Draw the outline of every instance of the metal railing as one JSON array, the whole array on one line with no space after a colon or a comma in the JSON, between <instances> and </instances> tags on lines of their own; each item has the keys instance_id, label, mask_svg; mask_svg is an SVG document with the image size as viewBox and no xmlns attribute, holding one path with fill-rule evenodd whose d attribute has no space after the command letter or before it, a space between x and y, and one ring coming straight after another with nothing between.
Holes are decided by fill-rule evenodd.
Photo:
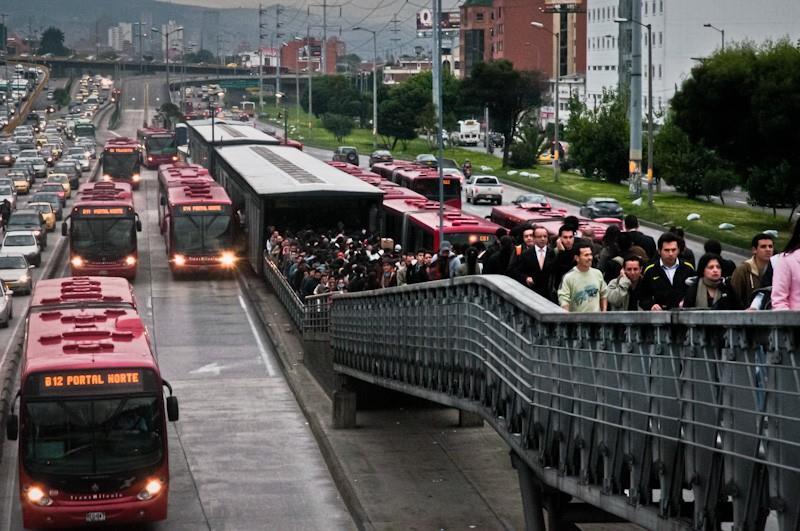
<instances>
[{"instance_id":1,"label":"metal railing","mask_svg":"<svg viewBox=\"0 0 800 531\"><path fill-rule=\"evenodd\" d=\"M332 293L308 296L303 300L295 291L275 263L264 255L264 276L280 301L289 314L296 327L305 339L326 339L328 335L330 318L329 316Z\"/></svg>"},{"instance_id":2,"label":"metal railing","mask_svg":"<svg viewBox=\"0 0 800 531\"><path fill-rule=\"evenodd\" d=\"M330 310L330 334L335 370L360 379L481 414L537 474L542 483L649 529L717 529L721 522L732 521L736 530L763 529L769 513L781 530L800 529L800 420L800 315L796 312L693 312L569 314L503 276L480 276L363 293L335 295Z\"/></svg>"}]
</instances>

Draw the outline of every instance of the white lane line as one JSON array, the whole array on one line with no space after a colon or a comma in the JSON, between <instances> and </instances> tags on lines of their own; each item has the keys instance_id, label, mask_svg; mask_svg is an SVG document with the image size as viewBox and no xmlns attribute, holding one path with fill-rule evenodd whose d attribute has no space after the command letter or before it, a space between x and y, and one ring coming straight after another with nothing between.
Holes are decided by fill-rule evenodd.
<instances>
[{"instance_id":1,"label":"white lane line","mask_svg":"<svg viewBox=\"0 0 800 531\"><path fill-rule=\"evenodd\" d=\"M14 461L9 462L7 457L5 466L6 472L6 477L4 482L5 486L6 503L4 509L7 516L5 529L12 529L11 525L12 519L13 504L18 498L16 493L17 468L14 464Z\"/></svg>"},{"instance_id":2,"label":"white lane line","mask_svg":"<svg viewBox=\"0 0 800 531\"><path fill-rule=\"evenodd\" d=\"M107 130L107 132L112 134L116 136L117 137L121 137L121 135L112 130Z\"/></svg>"},{"instance_id":3,"label":"white lane line","mask_svg":"<svg viewBox=\"0 0 800 531\"><path fill-rule=\"evenodd\" d=\"M249 325L258 345L260 355L265 364L268 376L272 377L277 375L274 365L273 367L271 358L261 338L260 332L255 323L254 319L249 310L241 294L239 294L238 297L239 303L246 315Z\"/></svg>"},{"instance_id":4,"label":"white lane line","mask_svg":"<svg viewBox=\"0 0 800 531\"><path fill-rule=\"evenodd\" d=\"M739 204L746 204L744 205L748 204L747 201L738 200L734 201Z\"/></svg>"}]
</instances>

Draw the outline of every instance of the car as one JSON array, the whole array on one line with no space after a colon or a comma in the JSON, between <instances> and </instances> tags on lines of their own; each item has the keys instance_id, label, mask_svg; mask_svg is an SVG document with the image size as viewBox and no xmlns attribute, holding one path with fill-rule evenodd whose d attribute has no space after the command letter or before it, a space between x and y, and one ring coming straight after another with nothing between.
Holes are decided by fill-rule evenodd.
<instances>
[{"instance_id":1,"label":"car","mask_svg":"<svg viewBox=\"0 0 800 531\"><path fill-rule=\"evenodd\" d=\"M39 202L46 202L50 204L56 216L56 221L62 220L63 214L61 199L57 193L45 192L36 192L31 197L29 204Z\"/></svg>"},{"instance_id":2,"label":"car","mask_svg":"<svg viewBox=\"0 0 800 531\"><path fill-rule=\"evenodd\" d=\"M6 200L10 202L12 211L16 208L16 193L15 189L12 185L4 184L0 184L0 203Z\"/></svg>"},{"instance_id":3,"label":"car","mask_svg":"<svg viewBox=\"0 0 800 531\"><path fill-rule=\"evenodd\" d=\"M6 226L6 231L12 231L27 230L33 232L37 239L39 246L43 249L47 249L47 232L45 220L39 212L33 209L26 208L13 212Z\"/></svg>"},{"instance_id":4,"label":"car","mask_svg":"<svg viewBox=\"0 0 800 531\"><path fill-rule=\"evenodd\" d=\"M49 202L29 202L25 207L26 209L30 209L38 211L42 215L45 222L45 227L47 231L52 231L55 229L56 221L56 214Z\"/></svg>"},{"instance_id":5,"label":"car","mask_svg":"<svg viewBox=\"0 0 800 531\"><path fill-rule=\"evenodd\" d=\"M7 288L0 282L0 326L4 327L8 327L10 321L13 317L13 302L12 297L14 293L13 290Z\"/></svg>"},{"instance_id":6,"label":"car","mask_svg":"<svg viewBox=\"0 0 800 531\"><path fill-rule=\"evenodd\" d=\"M66 198L67 200L66 192L64 188L61 183L55 182L46 182L41 185L38 192L53 193L58 195L61 201L62 207L66 206ZM0 197L2 197L2 193L0 191Z\"/></svg>"},{"instance_id":7,"label":"car","mask_svg":"<svg viewBox=\"0 0 800 531\"><path fill-rule=\"evenodd\" d=\"M50 183L57 183L61 185L65 193L66 199L69 199L71 196L71 186L69 180L69 175L62 173L52 173L46 178L45 184Z\"/></svg>"},{"instance_id":8,"label":"car","mask_svg":"<svg viewBox=\"0 0 800 531\"><path fill-rule=\"evenodd\" d=\"M390 163L394 161L392 154L387 150L376 150L371 153L369 159L369 167L371 168L375 163L382 162L386 162Z\"/></svg>"},{"instance_id":9,"label":"car","mask_svg":"<svg viewBox=\"0 0 800 531\"><path fill-rule=\"evenodd\" d=\"M35 172L34 172L31 164L27 163L21 163L17 162L9 171L9 173L14 172L19 172L24 173L27 177L30 183L33 183L35 180Z\"/></svg>"},{"instance_id":10,"label":"car","mask_svg":"<svg viewBox=\"0 0 800 531\"><path fill-rule=\"evenodd\" d=\"M415 161L418 165L434 168L438 167L438 160L434 155L430 154L420 154L416 156Z\"/></svg>"},{"instance_id":11,"label":"car","mask_svg":"<svg viewBox=\"0 0 800 531\"><path fill-rule=\"evenodd\" d=\"M511 203L517 205L524 206L528 208L532 208L536 207L544 210L548 210L552 208L550 201L546 196L536 193L526 193L517 196Z\"/></svg>"},{"instance_id":12,"label":"car","mask_svg":"<svg viewBox=\"0 0 800 531\"><path fill-rule=\"evenodd\" d=\"M359 165L359 158L358 153L356 148L351 146L340 146L334 151L332 160L335 161L345 162L356 165Z\"/></svg>"},{"instance_id":13,"label":"car","mask_svg":"<svg viewBox=\"0 0 800 531\"><path fill-rule=\"evenodd\" d=\"M624 215L623 209L620 204L616 199L607 197L590 197L582 207L579 212L581 216L591 219L602 218L617 218L622 219Z\"/></svg>"},{"instance_id":14,"label":"car","mask_svg":"<svg viewBox=\"0 0 800 531\"><path fill-rule=\"evenodd\" d=\"M81 146L74 146L67 149L64 156L67 160L74 159L80 162L82 171L88 171L90 167L90 157L88 156L85 148Z\"/></svg>"},{"instance_id":15,"label":"car","mask_svg":"<svg viewBox=\"0 0 800 531\"><path fill-rule=\"evenodd\" d=\"M502 204L503 189L501 184L496 176L486 175L474 175L467 180L465 187L466 202L475 204L480 200L487 200L491 203Z\"/></svg>"},{"instance_id":16,"label":"car","mask_svg":"<svg viewBox=\"0 0 800 531\"><path fill-rule=\"evenodd\" d=\"M6 176L11 179L18 194L27 194L30 190L31 182L27 173L20 171L15 171L13 170L8 172Z\"/></svg>"},{"instance_id":17,"label":"car","mask_svg":"<svg viewBox=\"0 0 800 531\"><path fill-rule=\"evenodd\" d=\"M48 91L46 96L47 100L53 100L54 98L54 91Z\"/></svg>"},{"instance_id":18,"label":"car","mask_svg":"<svg viewBox=\"0 0 800 531\"><path fill-rule=\"evenodd\" d=\"M28 263L24 255L20 254L9 254L4 256L0 256L0 284L7 290L12 290L13 295L31 294L33 282L31 269L34 267Z\"/></svg>"},{"instance_id":19,"label":"car","mask_svg":"<svg viewBox=\"0 0 800 531\"><path fill-rule=\"evenodd\" d=\"M80 169L76 166L75 161L60 161L55 164L51 170L51 173L64 173L68 175L72 189L77 190L80 184L80 180L81 174Z\"/></svg>"},{"instance_id":20,"label":"car","mask_svg":"<svg viewBox=\"0 0 800 531\"><path fill-rule=\"evenodd\" d=\"M42 158L48 166L52 166L56 161L57 159L54 153L53 148L48 144L46 144L41 147L39 151Z\"/></svg>"},{"instance_id":21,"label":"car","mask_svg":"<svg viewBox=\"0 0 800 531\"><path fill-rule=\"evenodd\" d=\"M22 255L32 264L38 268L41 264L41 250L36 237L32 231L26 230L18 231L7 231L3 239L2 246L0 249L0 256L9 254Z\"/></svg>"},{"instance_id":22,"label":"car","mask_svg":"<svg viewBox=\"0 0 800 531\"><path fill-rule=\"evenodd\" d=\"M82 137L76 141L75 145L83 148L89 158L96 159L96 145L95 141L90 138L86 137Z\"/></svg>"}]
</instances>

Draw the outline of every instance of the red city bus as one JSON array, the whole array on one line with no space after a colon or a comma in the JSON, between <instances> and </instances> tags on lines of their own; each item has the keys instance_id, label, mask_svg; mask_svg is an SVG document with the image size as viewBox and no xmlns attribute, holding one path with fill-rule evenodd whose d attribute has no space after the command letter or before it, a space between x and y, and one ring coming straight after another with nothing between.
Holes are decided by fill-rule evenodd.
<instances>
[{"instance_id":1,"label":"red city bus","mask_svg":"<svg viewBox=\"0 0 800 531\"><path fill-rule=\"evenodd\" d=\"M400 160L396 160L392 162L384 162L373 164L370 170L373 172L388 180L391 180L394 172L400 169L418 169L421 167L412 162Z\"/></svg>"},{"instance_id":2,"label":"red city bus","mask_svg":"<svg viewBox=\"0 0 800 531\"><path fill-rule=\"evenodd\" d=\"M546 228L551 236L557 235L559 229L568 214L566 209L551 209L547 207L539 207L526 205L517 205L493 207L490 216L491 221L509 229L521 223L529 223ZM621 228L621 220L614 218L598 218L594 220L577 216L579 223L579 230L586 233L591 231L594 240L601 241L609 225L616 225Z\"/></svg>"},{"instance_id":3,"label":"red city bus","mask_svg":"<svg viewBox=\"0 0 800 531\"><path fill-rule=\"evenodd\" d=\"M236 263L235 220L232 203L225 190L209 177L206 169L198 165L165 165L159 172L159 216L169 262L172 273L219 270L232 270Z\"/></svg>"},{"instance_id":4,"label":"red city bus","mask_svg":"<svg viewBox=\"0 0 800 531\"><path fill-rule=\"evenodd\" d=\"M136 233L142 230L141 222L134 208L132 189L127 183L101 182L83 184L79 190L77 198L70 214L62 225L62 234L69 237L71 274L76 275L91 274L105 276L120 276L133 280L137 274L138 254ZM68 227L67 220L72 221Z\"/></svg>"},{"instance_id":5,"label":"red city bus","mask_svg":"<svg viewBox=\"0 0 800 531\"><path fill-rule=\"evenodd\" d=\"M173 396L170 384L162 379L147 330L137 310L131 286L124 278L74 277L38 281L34 289L26 329L19 394L19 416L15 415L13 404L6 428L8 439L18 441L19 495L25 528L59 528L101 523L115 525L159 521L167 518L169 475L167 421L178 421L178 399ZM170 392L165 401L164 385Z\"/></svg>"},{"instance_id":6,"label":"red city bus","mask_svg":"<svg viewBox=\"0 0 800 531\"><path fill-rule=\"evenodd\" d=\"M439 176L437 170L424 168L418 166L413 168L408 168L395 170L391 180L422 195L431 200L438 201L439 197ZM462 205L461 192L461 180L454 176L449 176L445 175L442 180L444 189L444 200L445 204L454 208L460 209Z\"/></svg>"},{"instance_id":7,"label":"red city bus","mask_svg":"<svg viewBox=\"0 0 800 531\"><path fill-rule=\"evenodd\" d=\"M156 169L162 164L166 164L178 161L177 147L175 133L161 128L142 128L137 131L137 137L140 147L142 164L149 169Z\"/></svg>"},{"instance_id":8,"label":"red city bus","mask_svg":"<svg viewBox=\"0 0 800 531\"><path fill-rule=\"evenodd\" d=\"M121 137L108 140L104 146L102 158L102 178L106 181L114 181L126 183L130 183L134 188L138 188L140 180L140 163L139 159L140 155L137 141L131 138Z\"/></svg>"}]
</instances>

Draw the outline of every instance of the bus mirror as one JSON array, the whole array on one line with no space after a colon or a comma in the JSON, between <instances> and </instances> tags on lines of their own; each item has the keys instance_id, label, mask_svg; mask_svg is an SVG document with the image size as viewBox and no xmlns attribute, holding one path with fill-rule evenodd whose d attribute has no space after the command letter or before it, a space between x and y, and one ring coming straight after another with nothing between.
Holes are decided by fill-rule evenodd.
<instances>
[{"instance_id":1,"label":"bus mirror","mask_svg":"<svg viewBox=\"0 0 800 531\"><path fill-rule=\"evenodd\" d=\"M18 436L19 424L19 420L17 415L12 413L8 416L6 424L6 436L8 440L12 441L17 440Z\"/></svg>"},{"instance_id":2,"label":"bus mirror","mask_svg":"<svg viewBox=\"0 0 800 531\"><path fill-rule=\"evenodd\" d=\"M63 224L62 222L61 230L62 236L67 236L68 234L68 227L66 222L64 222Z\"/></svg>"},{"instance_id":3,"label":"bus mirror","mask_svg":"<svg viewBox=\"0 0 800 531\"><path fill-rule=\"evenodd\" d=\"M161 206L165 206L166 204L166 197L164 196L163 195L160 199L160 204Z\"/></svg>"},{"instance_id":4,"label":"bus mirror","mask_svg":"<svg viewBox=\"0 0 800 531\"><path fill-rule=\"evenodd\" d=\"M173 396L169 396L166 398L167 414L169 422L174 422L179 420L179 410L178 401L177 397Z\"/></svg>"},{"instance_id":5,"label":"bus mirror","mask_svg":"<svg viewBox=\"0 0 800 531\"><path fill-rule=\"evenodd\" d=\"M137 219L136 222L136 226L137 232L141 232L142 230L142 225L141 220Z\"/></svg>"}]
</instances>

